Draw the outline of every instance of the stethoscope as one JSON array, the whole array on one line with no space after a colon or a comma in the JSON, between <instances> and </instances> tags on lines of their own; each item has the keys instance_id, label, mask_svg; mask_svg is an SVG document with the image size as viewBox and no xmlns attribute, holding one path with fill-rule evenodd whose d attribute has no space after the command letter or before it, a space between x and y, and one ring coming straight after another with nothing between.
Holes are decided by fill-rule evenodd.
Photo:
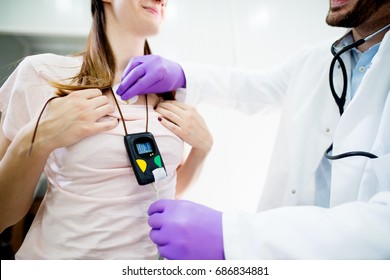
<instances>
[{"instance_id":1,"label":"stethoscope","mask_svg":"<svg viewBox=\"0 0 390 280\"><path fill-rule=\"evenodd\" d=\"M340 117L344 111L344 106L346 101L347 87L348 80L346 67L342 59L341 60L341 55L346 52L363 44L371 39L378 34L389 28L390 28L390 23L384 27L368 36L364 38L358 40L344 47L338 52L336 52L336 46L340 40L336 41L331 47L331 51L334 56L331 62L329 74L329 79L330 89L333 97L339 109ZM333 144L324 152L325 157L331 160L336 160L348 157L355 156L361 156L371 158L378 158L377 156L371 153L362 151L353 151L340 154L336 155L331 155L330 152L333 148ZM339 64L342 72L343 82L343 86L342 91L340 96L337 94L334 86L333 77L336 60Z\"/></svg>"}]
</instances>

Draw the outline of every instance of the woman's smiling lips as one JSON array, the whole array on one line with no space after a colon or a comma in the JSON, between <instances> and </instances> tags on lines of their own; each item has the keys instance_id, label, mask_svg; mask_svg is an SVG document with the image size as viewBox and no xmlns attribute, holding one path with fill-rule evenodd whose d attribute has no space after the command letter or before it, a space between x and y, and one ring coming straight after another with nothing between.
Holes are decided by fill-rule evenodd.
<instances>
[{"instance_id":1,"label":"woman's smiling lips","mask_svg":"<svg viewBox=\"0 0 390 280\"><path fill-rule=\"evenodd\" d=\"M151 7L149 7L143 6L144 9L151 13L155 15L159 15L160 14L157 8Z\"/></svg>"}]
</instances>

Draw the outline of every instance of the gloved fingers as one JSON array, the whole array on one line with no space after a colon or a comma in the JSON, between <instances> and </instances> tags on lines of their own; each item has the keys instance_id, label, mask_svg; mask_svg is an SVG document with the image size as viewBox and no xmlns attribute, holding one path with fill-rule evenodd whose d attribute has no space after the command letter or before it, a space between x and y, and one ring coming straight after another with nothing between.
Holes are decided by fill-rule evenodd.
<instances>
[{"instance_id":1,"label":"gloved fingers","mask_svg":"<svg viewBox=\"0 0 390 280\"><path fill-rule=\"evenodd\" d=\"M144 76L146 75L146 71L144 67L141 65L133 70L130 74L126 75L122 80L118 88L116 93L121 96L126 98L126 100L131 98L136 95L137 92L133 90L131 91L132 87ZM129 95L131 94L132 96Z\"/></svg>"},{"instance_id":2,"label":"gloved fingers","mask_svg":"<svg viewBox=\"0 0 390 280\"><path fill-rule=\"evenodd\" d=\"M135 68L142 64L146 61L144 56L140 56L132 58L126 67L123 73L122 79L127 75Z\"/></svg>"},{"instance_id":3,"label":"gloved fingers","mask_svg":"<svg viewBox=\"0 0 390 280\"><path fill-rule=\"evenodd\" d=\"M161 228L163 225L163 213L160 213L156 212L149 216L148 221L149 226L153 229L161 229Z\"/></svg>"},{"instance_id":4,"label":"gloved fingers","mask_svg":"<svg viewBox=\"0 0 390 280\"><path fill-rule=\"evenodd\" d=\"M159 93L154 86L160 81L158 77L152 72L154 71L149 72L143 76L139 77L131 86L127 87L126 91L121 95L122 100L127 100L135 96L136 95L154 93Z\"/></svg>"},{"instance_id":5,"label":"gloved fingers","mask_svg":"<svg viewBox=\"0 0 390 280\"><path fill-rule=\"evenodd\" d=\"M168 260L172 259L172 254L170 249L170 245L159 245L161 246L157 246L158 251L161 257L163 257Z\"/></svg>"},{"instance_id":6,"label":"gloved fingers","mask_svg":"<svg viewBox=\"0 0 390 280\"><path fill-rule=\"evenodd\" d=\"M139 93L159 93L157 88L155 86L161 79L159 75L152 70L148 72L145 76L141 77L133 86L131 90L134 92Z\"/></svg>"},{"instance_id":7,"label":"gloved fingers","mask_svg":"<svg viewBox=\"0 0 390 280\"><path fill-rule=\"evenodd\" d=\"M156 245L160 246L164 246L164 245L168 244L169 240L169 235L167 238L167 235L162 233L162 231L157 229L152 229L149 234L150 238Z\"/></svg>"},{"instance_id":8,"label":"gloved fingers","mask_svg":"<svg viewBox=\"0 0 390 280\"><path fill-rule=\"evenodd\" d=\"M150 216L154 214L155 213L160 213L164 212L166 204L171 200L165 199L161 199L156 201L151 204L148 210L148 215Z\"/></svg>"},{"instance_id":9,"label":"gloved fingers","mask_svg":"<svg viewBox=\"0 0 390 280\"><path fill-rule=\"evenodd\" d=\"M157 57L156 55L142 55L144 56L139 56L132 58L126 67L124 71L122 77L122 81L125 76L126 76L136 68L140 65L150 62L153 64L157 63L159 62L155 62Z\"/></svg>"}]
</instances>

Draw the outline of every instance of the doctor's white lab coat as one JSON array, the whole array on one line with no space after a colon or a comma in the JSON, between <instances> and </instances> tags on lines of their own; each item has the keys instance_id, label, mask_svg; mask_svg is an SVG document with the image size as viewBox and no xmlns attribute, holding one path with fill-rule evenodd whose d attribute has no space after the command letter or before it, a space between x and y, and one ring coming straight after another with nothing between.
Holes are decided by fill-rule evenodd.
<instances>
[{"instance_id":1,"label":"doctor's white lab coat","mask_svg":"<svg viewBox=\"0 0 390 280\"><path fill-rule=\"evenodd\" d=\"M187 79L187 102L196 103L216 98L243 112L251 114L258 112L269 106L284 106L269 173L259 205L259 212L253 215L239 212L226 212L223 216L223 234L226 259L390 259L390 50L390 32L387 32L378 52L366 73L353 99L346 106L344 114L341 118L329 88L329 67L332 56L330 49L331 41L302 51L298 56L277 68L263 73L221 68L212 66L182 65ZM315 174L325 151L333 141L333 155L351 151L366 151L378 155L378 160L361 157L353 157L332 161L329 208L314 206ZM336 67L334 78L337 91L341 92L341 70ZM350 54L342 56L350 75ZM257 54L260 63L262 54Z\"/></svg>"}]
</instances>

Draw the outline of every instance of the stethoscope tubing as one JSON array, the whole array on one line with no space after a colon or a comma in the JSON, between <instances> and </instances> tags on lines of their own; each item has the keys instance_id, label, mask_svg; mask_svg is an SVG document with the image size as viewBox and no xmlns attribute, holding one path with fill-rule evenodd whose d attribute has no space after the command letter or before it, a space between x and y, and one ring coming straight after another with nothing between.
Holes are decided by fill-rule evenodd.
<instances>
[{"instance_id":1,"label":"stethoscope tubing","mask_svg":"<svg viewBox=\"0 0 390 280\"><path fill-rule=\"evenodd\" d=\"M329 76L329 82L331 93L337 105L339 110L340 116L344 113L344 107L346 100L347 88L348 80L346 67L341 57L342 54L365 43L376 35L390 27L390 23L384 27L370 35L362 39L360 39L344 47L338 52L336 52L336 48L337 40L331 47L331 51L334 56L332 60L330 65ZM354 151L343 153L337 155L333 155L329 154L333 148L333 144L331 144L329 148L325 151L324 155L327 159L332 160L336 160L348 157L357 156L361 156L366 157L372 159L378 158L379 157L369 152L359 151ZM343 82L343 87L340 97L336 92L333 79L334 73L334 69L336 64L336 60L339 64L342 72Z\"/></svg>"},{"instance_id":2,"label":"stethoscope tubing","mask_svg":"<svg viewBox=\"0 0 390 280\"><path fill-rule=\"evenodd\" d=\"M334 56L332 60L330 65L329 78L329 83L332 95L339 109L340 116L341 115L342 115L344 111L344 106L346 101L347 87L348 78L347 77L347 72L346 67L341 57L342 54L358 46L362 45L366 41L363 39L361 39L345 47L338 52L335 51L335 44L332 45L331 50L331 51ZM333 78L336 61L339 63L342 72L343 80L343 87L342 92L340 98L337 94L335 89L334 84Z\"/></svg>"}]
</instances>

